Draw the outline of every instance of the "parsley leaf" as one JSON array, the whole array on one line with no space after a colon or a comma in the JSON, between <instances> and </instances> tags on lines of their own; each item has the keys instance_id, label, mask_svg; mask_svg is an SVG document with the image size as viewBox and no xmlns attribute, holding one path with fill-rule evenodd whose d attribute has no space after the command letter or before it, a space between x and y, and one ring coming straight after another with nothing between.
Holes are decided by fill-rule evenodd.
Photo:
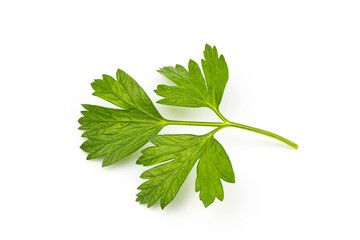
<instances>
[{"instance_id":1,"label":"parsley leaf","mask_svg":"<svg viewBox=\"0 0 360 240\"><path fill-rule=\"evenodd\" d=\"M231 163L229 158L223 147L221 145L212 135L208 140L202 156L199 161L197 168L197 176L196 180L195 187L196 192L200 191L200 199L203 203L206 208L215 200L215 197L222 201L224 196L223 188L220 179L230 183L235 183L235 177Z\"/></svg>"},{"instance_id":2,"label":"parsley leaf","mask_svg":"<svg viewBox=\"0 0 360 240\"><path fill-rule=\"evenodd\" d=\"M150 208L159 198L162 209L173 200L195 163L199 160L197 168L196 191L200 191L200 198L206 208L216 199L223 200L224 195L222 185L220 179L233 183L235 182L233 170L228 156L223 148L213 136L214 131L202 136L185 134L170 135L158 135L151 140L156 146L149 147L142 151L143 155L138 159L137 163L146 166L164 163L144 172L140 177L148 180L137 188L142 191L138 195L137 201L141 203L147 203Z\"/></svg>"},{"instance_id":3,"label":"parsley leaf","mask_svg":"<svg viewBox=\"0 0 360 240\"><path fill-rule=\"evenodd\" d=\"M121 70L117 70L117 80L107 75L103 75L103 79L93 81L92 86L95 91L93 94L110 102L124 109L115 109L92 105L82 105L87 111L82 111L83 117L79 119L80 126L79 130L85 130L82 136L89 138L80 146L84 151L89 153L87 159L91 159L104 157L103 166L108 166L118 161L131 154L140 148L159 132L165 126L162 117L144 91L131 77Z\"/></svg>"},{"instance_id":4,"label":"parsley leaf","mask_svg":"<svg viewBox=\"0 0 360 240\"><path fill-rule=\"evenodd\" d=\"M216 47L212 47L205 45L204 58L201 62L205 78L202 74L199 66L195 61L191 60L188 62L188 71L182 65L177 65L174 67L169 66L161 68L161 69L157 71L176 84L177 86L158 85L157 89L155 91L158 95L163 97L165 97L157 102L159 103L169 105L188 107L207 107L217 112L218 112L219 105L222 99L223 93L228 80L229 75L228 68L223 55L219 57Z\"/></svg>"},{"instance_id":5,"label":"parsley leaf","mask_svg":"<svg viewBox=\"0 0 360 240\"><path fill-rule=\"evenodd\" d=\"M145 92L138 84L135 80L123 71L118 68L116 75L117 80L107 75L103 75L103 79L97 79L91 84L94 91L93 95L97 96L107 101L108 101L121 108L129 110L136 109L152 118L157 119L162 119L162 117L153 104Z\"/></svg>"},{"instance_id":6,"label":"parsley leaf","mask_svg":"<svg viewBox=\"0 0 360 240\"><path fill-rule=\"evenodd\" d=\"M163 208L173 200L189 173L198 159L201 155L204 142L204 138L200 136L178 134L180 135L160 135L151 140L151 141L158 146L148 148L143 151L143 157L139 159L138 163L145 162L147 166L153 162L155 163L162 162L169 160L173 160L143 172L140 177L144 179L150 179L137 188L142 191L137 194L137 200L141 203L148 203L148 207L152 206L159 198L161 207Z\"/></svg>"},{"instance_id":7,"label":"parsley leaf","mask_svg":"<svg viewBox=\"0 0 360 240\"><path fill-rule=\"evenodd\" d=\"M196 61L190 60L187 71L182 65L161 68L159 72L175 83L176 86L159 85L155 92L163 98L157 102L164 104L185 107L208 107L216 113L223 122L204 122L171 120L163 118L145 92L137 83L137 82L122 70L117 70L116 79L104 74L102 79L95 80L91 85L95 92L93 94L113 104L120 108L108 108L100 106L86 104L82 105L85 110L81 112L83 116L79 120L80 125L79 129L84 131L82 135L88 139L80 146L88 154L87 159L103 157L103 166L111 165L135 152L150 140L154 145L142 150L142 155L136 163L145 166L154 166L142 173L140 177L147 180L138 187L137 202L146 203L148 207L153 206L159 199L161 208L165 208L175 197L191 170L197 162L197 174L194 191L199 192L199 197L206 208L217 198L221 201L225 198L221 180L231 183L235 183L235 177L231 163L227 154L222 146L214 137L215 132L227 127L234 127L262 134L278 140L296 149L299 147L293 142L274 133L257 128L229 121L220 113L219 107L229 75L224 56L218 54L216 47L205 45L204 58L201 62L202 72ZM186 125L211 127L216 128L205 135L175 134L158 135L162 128L168 125Z\"/></svg>"}]
</instances>

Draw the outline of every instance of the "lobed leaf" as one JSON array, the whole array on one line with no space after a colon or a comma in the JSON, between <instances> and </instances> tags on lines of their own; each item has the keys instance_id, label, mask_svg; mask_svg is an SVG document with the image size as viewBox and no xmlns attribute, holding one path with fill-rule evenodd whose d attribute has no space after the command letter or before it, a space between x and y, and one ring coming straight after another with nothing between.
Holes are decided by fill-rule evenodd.
<instances>
[{"instance_id":1,"label":"lobed leaf","mask_svg":"<svg viewBox=\"0 0 360 240\"><path fill-rule=\"evenodd\" d=\"M155 146L144 149L137 163L146 166L163 163L144 172L140 177L144 179L150 179L137 188L142 191L138 193L137 201L141 203L146 203L150 207L160 200L161 209L165 207L174 199L189 173L197 161L200 160L197 168L196 191L200 191L200 199L206 207L210 205L216 197L220 200L223 200L223 190L220 179L230 182L234 182L234 175L230 161L225 151L222 147L213 137L212 133L200 136L187 134L163 135L159 135L150 140Z\"/></svg>"},{"instance_id":2,"label":"lobed leaf","mask_svg":"<svg viewBox=\"0 0 360 240\"><path fill-rule=\"evenodd\" d=\"M108 101L121 108L129 110L136 109L153 118L158 119L162 119L162 117L155 107L150 99L145 92L132 77L127 74L122 70L118 69L116 75L117 80L107 75L103 75L103 79L98 79L94 81L91 85L95 91L93 95L97 96L107 101Z\"/></svg>"},{"instance_id":3,"label":"lobed leaf","mask_svg":"<svg viewBox=\"0 0 360 240\"><path fill-rule=\"evenodd\" d=\"M218 107L222 99L223 93L229 77L229 74L227 64L223 55L222 54L219 58L217 50L215 46L213 48L206 43L204 54L204 59L201 60L203 70L208 88L208 94L210 95L213 102L214 106Z\"/></svg>"},{"instance_id":4,"label":"lobed leaf","mask_svg":"<svg viewBox=\"0 0 360 240\"><path fill-rule=\"evenodd\" d=\"M128 156L143 146L165 126L163 119L149 98L141 87L131 77L121 70L117 70L117 80L107 75L103 75L103 79L93 81L92 86L95 92L92 94L110 102L124 109L115 109L92 105L83 105L86 111L82 111L83 116L79 120L80 125L79 130L85 130L82 136L88 139L81 145L81 149L89 153L86 159L91 159L104 157L103 166L108 166Z\"/></svg>"},{"instance_id":5,"label":"lobed leaf","mask_svg":"<svg viewBox=\"0 0 360 240\"><path fill-rule=\"evenodd\" d=\"M206 44L204 54L204 59L202 59L202 67L205 77L205 79L198 64L192 60L189 61L187 71L182 65L177 65L173 67L168 66L160 69L157 71L176 84L177 86L158 85L157 89L154 91L160 96L164 98L158 101L158 103L169 105L188 107L207 107L213 109L213 110L218 109L220 103L222 99L223 93L228 80L228 69L223 55L219 56L216 47L211 47Z\"/></svg>"},{"instance_id":6,"label":"lobed leaf","mask_svg":"<svg viewBox=\"0 0 360 240\"><path fill-rule=\"evenodd\" d=\"M224 195L223 188L220 179L230 183L235 183L235 177L231 163L227 154L224 149L221 145L215 138L211 137L207 142L206 147L202 156L199 161L197 168L197 176L195 186L195 190L196 192L200 191L199 196L205 207L207 207L214 202L216 196L222 202Z\"/></svg>"}]
</instances>

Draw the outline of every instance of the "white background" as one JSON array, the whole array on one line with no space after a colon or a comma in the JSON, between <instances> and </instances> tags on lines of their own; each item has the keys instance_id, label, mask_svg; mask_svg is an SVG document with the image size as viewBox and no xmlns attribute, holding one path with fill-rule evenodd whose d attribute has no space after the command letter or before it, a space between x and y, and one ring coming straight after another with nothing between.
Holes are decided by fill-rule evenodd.
<instances>
[{"instance_id":1,"label":"white background","mask_svg":"<svg viewBox=\"0 0 360 240\"><path fill-rule=\"evenodd\" d=\"M359 96L360 66L360 1L322 1L318 0L284 1L70 1L0 1L1 155L0 178L0 238L5 240L22 239L238 239L360 239L360 129ZM104 101L91 95L90 83L104 73L114 75L117 68L123 69L136 79L154 101L161 99L152 91L159 84L168 82L154 70L167 65L186 64L190 58L200 62L205 43L217 46L228 62L230 77L221 106L222 113L231 120L272 131L299 143L298 151L264 136L238 129L226 129L216 134L232 161L236 177L236 184L224 183L225 199L205 209L194 190L195 170L191 173L175 200L163 211L157 206L149 208L134 201L142 180L138 177L145 168L135 165L139 152L110 167L101 168L101 160L86 161L86 155L79 147L83 141L77 120L80 116L81 103L87 103L112 106ZM207 109L189 109L157 105L163 115L169 118L216 121L217 117ZM161 133L205 133L210 129L202 127L167 127Z\"/></svg>"}]
</instances>

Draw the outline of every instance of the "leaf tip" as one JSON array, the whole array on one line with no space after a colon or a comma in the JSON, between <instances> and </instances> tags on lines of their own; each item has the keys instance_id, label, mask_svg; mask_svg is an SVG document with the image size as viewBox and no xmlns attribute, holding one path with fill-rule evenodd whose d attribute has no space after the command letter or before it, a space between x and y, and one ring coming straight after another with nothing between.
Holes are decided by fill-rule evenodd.
<instances>
[{"instance_id":1,"label":"leaf tip","mask_svg":"<svg viewBox=\"0 0 360 240\"><path fill-rule=\"evenodd\" d=\"M205 46L205 50L211 48L210 44L206 43Z\"/></svg>"},{"instance_id":2,"label":"leaf tip","mask_svg":"<svg viewBox=\"0 0 360 240\"><path fill-rule=\"evenodd\" d=\"M88 108L92 105L88 104L81 104L81 105L84 109L88 110Z\"/></svg>"},{"instance_id":3,"label":"leaf tip","mask_svg":"<svg viewBox=\"0 0 360 240\"><path fill-rule=\"evenodd\" d=\"M104 168L114 163L107 161L106 162L106 157L105 157L102 163L102 168Z\"/></svg>"},{"instance_id":4,"label":"leaf tip","mask_svg":"<svg viewBox=\"0 0 360 240\"><path fill-rule=\"evenodd\" d=\"M143 165L143 160L141 158L141 157L137 159L136 164L139 165Z\"/></svg>"},{"instance_id":5,"label":"leaf tip","mask_svg":"<svg viewBox=\"0 0 360 240\"><path fill-rule=\"evenodd\" d=\"M163 211L165 208L168 204L169 203L162 202L161 201L160 206Z\"/></svg>"},{"instance_id":6,"label":"leaf tip","mask_svg":"<svg viewBox=\"0 0 360 240\"><path fill-rule=\"evenodd\" d=\"M211 204L211 202L203 201L202 202L205 208L208 208Z\"/></svg>"},{"instance_id":7,"label":"leaf tip","mask_svg":"<svg viewBox=\"0 0 360 240\"><path fill-rule=\"evenodd\" d=\"M195 65L197 63L192 59L190 59L188 63L188 67L190 70L190 67Z\"/></svg>"},{"instance_id":8,"label":"leaf tip","mask_svg":"<svg viewBox=\"0 0 360 240\"><path fill-rule=\"evenodd\" d=\"M119 82L120 80L121 79L123 74L125 74L125 72L119 68L118 68L116 72L116 77Z\"/></svg>"},{"instance_id":9,"label":"leaf tip","mask_svg":"<svg viewBox=\"0 0 360 240\"><path fill-rule=\"evenodd\" d=\"M83 151L88 152L89 151L88 146L88 140L86 140L86 141L82 143L80 147Z\"/></svg>"}]
</instances>

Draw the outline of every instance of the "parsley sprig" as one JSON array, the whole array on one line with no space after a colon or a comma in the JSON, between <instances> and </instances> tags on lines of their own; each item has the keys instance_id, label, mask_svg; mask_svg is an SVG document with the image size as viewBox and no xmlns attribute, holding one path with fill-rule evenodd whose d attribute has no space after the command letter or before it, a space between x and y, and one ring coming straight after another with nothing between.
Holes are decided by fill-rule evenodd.
<instances>
[{"instance_id":1,"label":"parsley sprig","mask_svg":"<svg viewBox=\"0 0 360 240\"><path fill-rule=\"evenodd\" d=\"M84 104L83 116L79 120L81 130L85 130L82 136L88 138L80 147L88 154L87 159L91 159L103 157L103 166L111 165L135 152L149 141L155 145L142 150L142 155L135 163L146 166L155 166L143 172L140 177L147 180L138 187L137 201L150 207L160 200L161 209L165 207L174 199L183 183L191 170L197 162L197 176L195 184L195 190L200 193L200 199L206 207L213 203L216 197L222 201L224 196L221 180L231 183L235 183L235 177L231 163L227 154L222 146L214 137L215 132L227 127L239 128L269 136L297 149L298 147L294 142L271 132L227 120L219 111L219 107L229 76L228 68L224 56L219 56L216 47L205 45L204 58L201 62L202 71L197 63L191 59L188 64L188 69L180 65L162 68L157 71L176 84L177 86L159 85L155 91L159 96L164 97L157 103L185 107L206 107L212 110L220 118L222 122L204 122L171 120L163 118L143 89L126 73L119 69L116 74L116 79L106 75L92 82L93 94L115 105L121 109L114 109L94 105ZM171 134L159 135L160 130L168 125L189 125L215 127L212 131L204 135L178 134Z\"/></svg>"}]
</instances>

